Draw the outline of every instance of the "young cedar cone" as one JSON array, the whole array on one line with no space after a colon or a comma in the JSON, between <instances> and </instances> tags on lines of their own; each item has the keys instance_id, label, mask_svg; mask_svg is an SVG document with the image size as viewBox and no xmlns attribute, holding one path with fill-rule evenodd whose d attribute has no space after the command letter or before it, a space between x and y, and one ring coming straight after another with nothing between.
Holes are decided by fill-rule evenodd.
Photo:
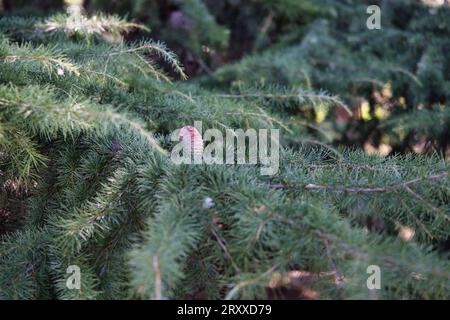
<instances>
[{"instance_id":1,"label":"young cedar cone","mask_svg":"<svg viewBox=\"0 0 450 320\"><path fill-rule=\"evenodd\" d=\"M186 149L192 150L191 151L191 155L193 155L195 160L195 158L200 158L201 160L203 153L203 140L201 135L198 130L194 127L190 126L186 126L182 128L181 129L179 133L179 137L183 142L187 144Z\"/></svg>"}]
</instances>

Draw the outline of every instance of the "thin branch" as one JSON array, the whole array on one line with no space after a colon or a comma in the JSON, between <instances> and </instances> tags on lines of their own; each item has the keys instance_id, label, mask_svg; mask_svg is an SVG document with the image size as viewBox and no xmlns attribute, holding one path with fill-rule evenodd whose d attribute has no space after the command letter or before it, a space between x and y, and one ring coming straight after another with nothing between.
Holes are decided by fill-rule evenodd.
<instances>
[{"instance_id":1,"label":"thin branch","mask_svg":"<svg viewBox=\"0 0 450 320\"><path fill-rule=\"evenodd\" d=\"M260 44L261 40L267 33L273 22L275 15L274 11L272 10L271 9L269 13L264 19L254 45L252 51L254 53L256 53Z\"/></svg>"},{"instance_id":2,"label":"thin branch","mask_svg":"<svg viewBox=\"0 0 450 320\"><path fill-rule=\"evenodd\" d=\"M260 280L271 274L275 271L278 266L279 265L274 265L268 270L259 276L254 279L246 280L239 283L226 295L225 300L231 300L236 293L242 288L252 284L256 283Z\"/></svg>"},{"instance_id":3,"label":"thin branch","mask_svg":"<svg viewBox=\"0 0 450 320\"><path fill-rule=\"evenodd\" d=\"M301 139L299 140L301 143L308 144L318 145L334 153L339 159L339 160L343 158L343 155L336 149L330 145L329 145L318 140L310 139Z\"/></svg>"},{"instance_id":4,"label":"thin branch","mask_svg":"<svg viewBox=\"0 0 450 320\"><path fill-rule=\"evenodd\" d=\"M450 218L445 215L441 210L435 207L427 201L421 196L412 190L409 186L405 186L405 190L406 190L420 201L426 205L431 210L443 215L446 220L450 221Z\"/></svg>"},{"instance_id":5,"label":"thin branch","mask_svg":"<svg viewBox=\"0 0 450 320\"><path fill-rule=\"evenodd\" d=\"M342 167L354 169L361 169L371 171L385 171L385 165L383 165L378 168L376 166L372 166L367 164L353 163L335 163L331 164L309 164L305 166L309 169L333 169L337 167Z\"/></svg>"},{"instance_id":6,"label":"thin branch","mask_svg":"<svg viewBox=\"0 0 450 320\"><path fill-rule=\"evenodd\" d=\"M159 260L157 255L154 255L152 259L152 262L153 270L155 274L155 299L158 300L162 300L162 279L160 270L159 265Z\"/></svg>"},{"instance_id":7,"label":"thin branch","mask_svg":"<svg viewBox=\"0 0 450 320\"><path fill-rule=\"evenodd\" d=\"M428 229L416 215L407 204L396 190L394 193L398 198L399 200L406 209L410 216L414 219L418 226L420 226L428 236L430 239L434 239L434 237L430 230L428 230Z\"/></svg>"},{"instance_id":8,"label":"thin branch","mask_svg":"<svg viewBox=\"0 0 450 320\"><path fill-rule=\"evenodd\" d=\"M304 185L297 185L275 184L270 184L269 187L273 189L294 189L317 190L329 190L338 192L353 193L382 193L400 189L415 185L425 181L429 181L438 180L449 176L449 172L442 172L437 174L432 175L422 178L418 178L398 184L393 185L384 187L347 187L343 186L323 185L312 184L312 183Z\"/></svg>"},{"instance_id":9,"label":"thin branch","mask_svg":"<svg viewBox=\"0 0 450 320\"><path fill-rule=\"evenodd\" d=\"M260 237L264 227L266 224L267 223L272 219L272 215L271 214L268 218L260 222L260 223L257 229L255 237L254 237L248 242L247 249L248 250L252 244L256 241L258 241Z\"/></svg>"},{"instance_id":10,"label":"thin branch","mask_svg":"<svg viewBox=\"0 0 450 320\"><path fill-rule=\"evenodd\" d=\"M237 273L239 273L241 272L239 268L230 254L225 244L219 236L214 230L215 229L211 228L211 231L214 236L216 239L220 247L221 247L225 254L228 259L230 259L232 265Z\"/></svg>"},{"instance_id":11,"label":"thin branch","mask_svg":"<svg viewBox=\"0 0 450 320\"><path fill-rule=\"evenodd\" d=\"M446 270L442 270L438 267L419 264L420 265L412 265L411 262L406 260L400 256L379 256L384 265L393 266L398 266L403 268L406 270L411 271L415 268L422 268L421 272L428 272L437 275L446 277L450 277L450 274ZM329 242L333 242L337 246L343 251L349 254L354 258L364 261L368 261L370 255L362 251L350 244L340 239L335 235L324 232L320 230L313 232L323 239L327 239Z\"/></svg>"},{"instance_id":12,"label":"thin branch","mask_svg":"<svg viewBox=\"0 0 450 320\"><path fill-rule=\"evenodd\" d=\"M339 295L341 299L343 299L342 284L344 277L340 274L334 261L331 254L331 251L328 239L325 238L323 239L326 251L327 259L328 257L328 262L333 271L334 278L335 284L339 292Z\"/></svg>"}]
</instances>

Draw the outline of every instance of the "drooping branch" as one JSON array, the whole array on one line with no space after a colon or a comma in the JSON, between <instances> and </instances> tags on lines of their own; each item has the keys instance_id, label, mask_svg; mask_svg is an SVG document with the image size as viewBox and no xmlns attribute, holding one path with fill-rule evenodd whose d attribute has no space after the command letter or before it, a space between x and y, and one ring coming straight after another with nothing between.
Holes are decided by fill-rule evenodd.
<instances>
[{"instance_id":1,"label":"drooping branch","mask_svg":"<svg viewBox=\"0 0 450 320\"><path fill-rule=\"evenodd\" d=\"M227 94L218 94L214 97L229 99L245 99L254 98L276 100L287 100L294 99L302 101L304 100L313 101L317 101L322 102L327 101L333 104L341 107L352 117L353 113L349 107L342 101L336 96L332 96L327 94L321 93L300 92L296 93L283 93L277 94L271 93L255 92L253 93Z\"/></svg>"}]
</instances>

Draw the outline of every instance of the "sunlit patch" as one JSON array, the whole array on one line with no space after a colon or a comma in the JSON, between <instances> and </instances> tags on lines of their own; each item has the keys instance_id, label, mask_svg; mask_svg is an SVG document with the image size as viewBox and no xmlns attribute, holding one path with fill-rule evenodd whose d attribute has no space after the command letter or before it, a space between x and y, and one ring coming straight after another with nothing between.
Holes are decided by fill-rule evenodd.
<instances>
[{"instance_id":1,"label":"sunlit patch","mask_svg":"<svg viewBox=\"0 0 450 320\"><path fill-rule=\"evenodd\" d=\"M320 297L320 292L312 288L312 286L318 278L331 276L334 274L327 273L321 274L323 273L318 274L306 271L297 270L293 270L286 273L274 272L270 280L268 285L269 289L273 291L276 296L275 292L278 291L282 292L290 298L299 299L316 299ZM282 296L281 296L283 298L287 298Z\"/></svg>"},{"instance_id":2,"label":"sunlit patch","mask_svg":"<svg viewBox=\"0 0 450 320\"><path fill-rule=\"evenodd\" d=\"M376 155L385 156L389 155L392 150L392 147L389 145L382 143L377 147L376 147L372 144L370 142L366 142L364 145L364 152L370 155Z\"/></svg>"},{"instance_id":3,"label":"sunlit patch","mask_svg":"<svg viewBox=\"0 0 450 320\"><path fill-rule=\"evenodd\" d=\"M374 111L376 119L383 120L389 117L390 113L388 110L381 105L377 104L375 107L375 111Z\"/></svg>"},{"instance_id":4,"label":"sunlit patch","mask_svg":"<svg viewBox=\"0 0 450 320\"><path fill-rule=\"evenodd\" d=\"M432 7L440 7L445 5L450 6L450 2L445 3L447 2L444 0L421 0L424 4L429 6Z\"/></svg>"},{"instance_id":5,"label":"sunlit patch","mask_svg":"<svg viewBox=\"0 0 450 320\"><path fill-rule=\"evenodd\" d=\"M361 104L360 109L360 115L362 120L368 121L372 119L372 117L370 114L370 107L369 102L365 101Z\"/></svg>"},{"instance_id":6,"label":"sunlit patch","mask_svg":"<svg viewBox=\"0 0 450 320\"><path fill-rule=\"evenodd\" d=\"M316 118L316 122L319 123L323 122L325 120L328 113L328 109L325 105L321 104L319 104L315 109Z\"/></svg>"},{"instance_id":7,"label":"sunlit patch","mask_svg":"<svg viewBox=\"0 0 450 320\"><path fill-rule=\"evenodd\" d=\"M415 230L412 228L407 226L403 226L398 223L397 222L398 235L402 240L406 241L410 241L414 238L415 234Z\"/></svg>"},{"instance_id":8,"label":"sunlit patch","mask_svg":"<svg viewBox=\"0 0 450 320\"><path fill-rule=\"evenodd\" d=\"M416 143L412 146L413 151L418 154L419 154L423 153L426 149L428 142L428 140L424 138L422 138Z\"/></svg>"}]
</instances>

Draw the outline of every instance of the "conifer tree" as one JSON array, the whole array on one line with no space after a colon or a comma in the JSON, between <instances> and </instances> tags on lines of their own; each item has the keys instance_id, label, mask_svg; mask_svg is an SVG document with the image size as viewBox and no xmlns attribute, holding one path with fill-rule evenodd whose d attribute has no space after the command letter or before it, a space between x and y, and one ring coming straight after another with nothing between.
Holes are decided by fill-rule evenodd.
<instances>
[{"instance_id":1,"label":"conifer tree","mask_svg":"<svg viewBox=\"0 0 450 320\"><path fill-rule=\"evenodd\" d=\"M449 8L431 8L406 0L394 5L380 0L387 28L375 38L365 29L365 2L347 1L260 1L251 9L273 14L275 21L259 36L254 36L252 55L198 79L186 81L186 72L175 53L161 42L149 39L148 27L113 15L58 14L40 18L7 16L0 19L0 290L0 299L244 299L248 298L365 299L450 299L450 268L448 252L450 229L448 142L449 98L448 21ZM175 165L169 158L172 131L201 120L205 128L282 129L280 171L274 176L262 176L258 166L238 165ZM233 45L233 34L215 20L215 11L204 1L187 1L183 8L187 14L209 13L195 20L188 50L200 55L202 41L211 41L217 48ZM275 35L284 18L297 21L306 7L315 17L287 36ZM389 138L395 148L389 156L368 154L358 147L370 140L376 145ZM367 288L368 267L375 265L382 269L381 288L377 290ZM81 269L81 288L67 287L67 267L76 265ZM427 139L430 147L421 154L410 153L419 138ZM134 31L144 34L143 39L124 41ZM408 21L394 15L401 7ZM215 35L195 33L206 28ZM271 48L263 50L271 40L277 43Z\"/></svg>"}]
</instances>

